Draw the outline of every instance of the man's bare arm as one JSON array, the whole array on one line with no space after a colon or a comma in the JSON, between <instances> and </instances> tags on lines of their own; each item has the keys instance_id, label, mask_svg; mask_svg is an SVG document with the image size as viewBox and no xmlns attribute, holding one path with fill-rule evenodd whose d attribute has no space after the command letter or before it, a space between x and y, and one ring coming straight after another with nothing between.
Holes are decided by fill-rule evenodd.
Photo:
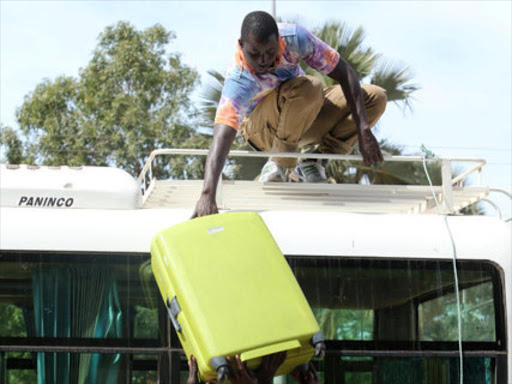
<instances>
[{"instance_id":1,"label":"man's bare arm","mask_svg":"<svg viewBox=\"0 0 512 384\"><path fill-rule=\"evenodd\" d=\"M224 167L226 159L232 144L236 136L236 130L229 126L220 124L214 127L213 141L210 147L205 166L205 174L202 192L199 200L196 205L192 218L218 213L218 209L216 203L216 190L219 178Z\"/></svg>"},{"instance_id":2,"label":"man's bare arm","mask_svg":"<svg viewBox=\"0 0 512 384\"><path fill-rule=\"evenodd\" d=\"M383 162L383 158L380 150L379 145L368 124L364 100L358 77L356 73L353 69L344 59L340 57L338 64L332 72L328 74L329 77L339 82L351 111L358 131L359 141L359 146L363 159L363 163L369 165Z\"/></svg>"}]
</instances>

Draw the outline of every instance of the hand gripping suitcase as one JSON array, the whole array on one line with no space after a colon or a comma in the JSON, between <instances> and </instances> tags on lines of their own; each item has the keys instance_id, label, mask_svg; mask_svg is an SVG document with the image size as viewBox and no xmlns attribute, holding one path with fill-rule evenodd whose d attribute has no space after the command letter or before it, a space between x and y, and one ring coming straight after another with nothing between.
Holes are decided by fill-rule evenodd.
<instances>
[{"instance_id":1,"label":"hand gripping suitcase","mask_svg":"<svg viewBox=\"0 0 512 384\"><path fill-rule=\"evenodd\" d=\"M162 231L155 236L151 244L151 255L152 269L162 297L166 304L174 327L188 358L193 354L196 358L202 380L226 380L228 371L226 357L239 354L252 370L257 368L263 356L287 350L287 358L275 375L281 375L292 371L295 367L307 363L314 354L322 355L325 348L318 324L289 266L260 216L251 212L234 212L207 216L187 221Z\"/></svg>"}]
</instances>

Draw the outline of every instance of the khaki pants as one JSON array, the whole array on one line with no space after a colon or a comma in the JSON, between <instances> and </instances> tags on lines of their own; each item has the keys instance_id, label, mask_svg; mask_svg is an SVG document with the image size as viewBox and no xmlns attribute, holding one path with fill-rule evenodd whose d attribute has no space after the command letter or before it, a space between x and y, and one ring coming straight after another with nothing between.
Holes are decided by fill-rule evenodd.
<instances>
[{"instance_id":1,"label":"khaki pants","mask_svg":"<svg viewBox=\"0 0 512 384\"><path fill-rule=\"evenodd\" d=\"M323 89L320 81L312 76L301 76L285 82L269 93L243 122L241 128L241 133L248 143L258 150L276 152L296 152L301 145L318 144L318 150L322 153L347 154L351 152L358 140L358 134L354 120L340 85L336 85ZM373 127L385 110L387 102L386 92L383 88L373 85L361 84L369 126ZM296 164L296 159L284 158L273 158L277 163L286 168L293 168Z\"/></svg>"}]
</instances>

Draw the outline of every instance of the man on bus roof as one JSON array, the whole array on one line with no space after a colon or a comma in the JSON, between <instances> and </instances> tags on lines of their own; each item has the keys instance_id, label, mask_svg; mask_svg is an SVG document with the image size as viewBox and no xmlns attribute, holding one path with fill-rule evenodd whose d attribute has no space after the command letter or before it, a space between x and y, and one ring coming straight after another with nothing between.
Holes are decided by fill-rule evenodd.
<instances>
[{"instance_id":1,"label":"man on bus roof","mask_svg":"<svg viewBox=\"0 0 512 384\"><path fill-rule=\"evenodd\" d=\"M276 152L296 152L302 145L317 145L317 152L329 154L349 154L358 141L364 164L382 163L383 159L378 143L371 130L385 110L387 102L385 90L375 85L360 85L357 74L335 50L301 26L293 24L277 24L270 14L259 10L248 14L243 20L240 37L234 60L227 73L215 119L214 134L206 163L204 184L200 198L196 205L193 217L217 213L216 196L216 187L228 154L237 132L256 150ZM314 182L327 182L323 161L304 160L298 164L296 159L272 157L263 167L259 180L263 182L284 181L285 168L294 168L289 177L295 181ZM305 75L299 64L301 59L314 69L340 83L324 89L319 79Z\"/></svg>"}]
</instances>

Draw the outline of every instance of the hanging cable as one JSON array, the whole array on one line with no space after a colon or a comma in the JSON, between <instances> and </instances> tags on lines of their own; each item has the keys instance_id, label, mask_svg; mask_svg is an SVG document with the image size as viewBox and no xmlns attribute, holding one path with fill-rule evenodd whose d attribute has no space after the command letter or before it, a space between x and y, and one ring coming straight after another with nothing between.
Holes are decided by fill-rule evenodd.
<instances>
[{"instance_id":1,"label":"hanging cable","mask_svg":"<svg viewBox=\"0 0 512 384\"><path fill-rule=\"evenodd\" d=\"M446 212L441 207L437 198L426 164L426 158L424 155L423 160L423 167L429 183L437 208L439 212L442 216L451 242L452 248L452 260L455 284L456 304L457 304L458 332L459 361L459 379L460 384L463 384L463 364L462 341L462 322L459 289L458 275L456 262L457 258L456 247L454 239L448 223Z\"/></svg>"}]
</instances>

